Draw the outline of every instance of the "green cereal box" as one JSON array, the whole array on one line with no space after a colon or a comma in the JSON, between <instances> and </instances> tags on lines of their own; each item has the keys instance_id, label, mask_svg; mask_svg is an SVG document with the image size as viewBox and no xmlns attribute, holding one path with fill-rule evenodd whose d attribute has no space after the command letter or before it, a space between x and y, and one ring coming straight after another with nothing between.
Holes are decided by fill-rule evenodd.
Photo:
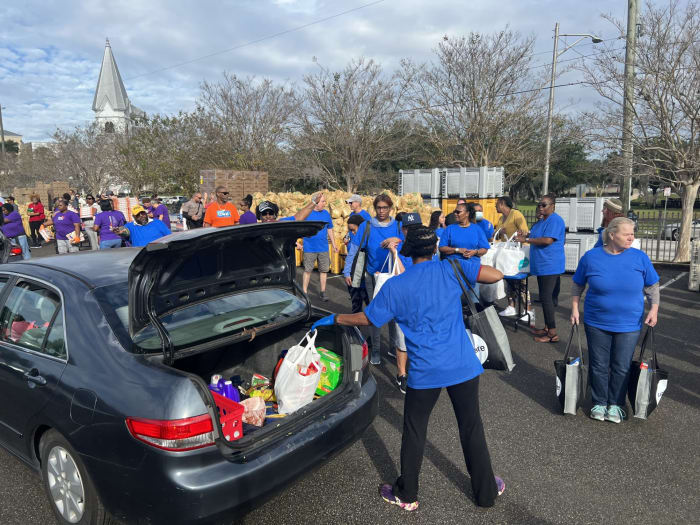
<instances>
[{"instance_id":1,"label":"green cereal box","mask_svg":"<svg viewBox=\"0 0 700 525\"><path fill-rule=\"evenodd\" d=\"M341 381L343 376L343 359L336 354L322 347L318 347L317 350L320 356L320 361L322 368L319 383L316 390L316 395L323 396L333 391Z\"/></svg>"}]
</instances>

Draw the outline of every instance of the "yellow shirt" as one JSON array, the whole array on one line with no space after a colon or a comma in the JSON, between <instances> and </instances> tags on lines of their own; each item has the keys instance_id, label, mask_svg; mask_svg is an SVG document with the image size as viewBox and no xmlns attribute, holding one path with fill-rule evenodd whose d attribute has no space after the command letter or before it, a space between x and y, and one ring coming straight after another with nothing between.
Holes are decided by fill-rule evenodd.
<instances>
[{"instance_id":1,"label":"yellow shirt","mask_svg":"<svg viewBox=\"0 0 700 525\"><path fill-rule=\"evenodd\" d=\"M516 209L512 209L505 219L502 214L496 226L496 230L502 230L499 234L500 238L505 234L509 239L517 231L529 232L527 222L522 213Z\"/></svg>"}]
</instances>

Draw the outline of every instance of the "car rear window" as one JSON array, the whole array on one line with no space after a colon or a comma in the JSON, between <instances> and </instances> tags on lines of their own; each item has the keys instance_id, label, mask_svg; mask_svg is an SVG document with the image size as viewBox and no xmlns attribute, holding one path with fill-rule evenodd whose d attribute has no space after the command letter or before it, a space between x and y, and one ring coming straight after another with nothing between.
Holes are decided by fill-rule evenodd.
<instances>
[{"instance_id":1,"label":"car rear window","mask_svg":"<svg viewBox=\"0 0 700 525\"><path fill-rule=\"evenodd\" d=\"M168 332L176 349L195 345L226 336L234 335L246 329L277 323L286 319L296 318L304 314L307 308L306 303L288 291L277 289L255 289L217 298L188 306L161 317L161 321ZM128 285L124 283L99 288L94 292L102 306L108 319L120 337L128 337L129 316L128 295ZM158 351L161 347L161 340L153 326L149 325L133 337L133 342L144 351Z\"/></svg>"}]
</instances>

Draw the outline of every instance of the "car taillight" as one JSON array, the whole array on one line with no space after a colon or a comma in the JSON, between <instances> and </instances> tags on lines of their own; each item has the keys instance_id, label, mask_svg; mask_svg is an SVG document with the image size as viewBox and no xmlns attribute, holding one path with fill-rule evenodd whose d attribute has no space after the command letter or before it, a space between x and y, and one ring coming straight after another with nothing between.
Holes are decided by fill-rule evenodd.
<instances>
[{"instance_id":1,"label":"car taillight","mask_svg":"<svg viewBox=\"0 0 700 525\"><path fill-rule=\"evenodd\" d=\"M368 365L369 361L369 349L367 341L364 341L362 345L362 368L364 368Z\"/></svg>"},{"instance_id":2,"label":"car taillight","mask_svg":"<svg viewBox=\"0 0 700 525\"><path fill-rule=\"evenodd\" d=\"M159 420L136 418L126 418L126 424L131 434L137 439L147 444L160 449L172 451L186 451L209 446L214 444L213 431L213 423L208 413L194 417L174 420Z\"/></svg>"},{"instance_id":3,"label":"car taillight","mask_svg":"<svg viewBox=\"0 0 700 525\"><path fill-rule=\"evenodd\" d=\"M22 248L20 247L12 247L10 252L12 256L13 255L18 255L22 254Z\"/></svg>"}]
</instances>

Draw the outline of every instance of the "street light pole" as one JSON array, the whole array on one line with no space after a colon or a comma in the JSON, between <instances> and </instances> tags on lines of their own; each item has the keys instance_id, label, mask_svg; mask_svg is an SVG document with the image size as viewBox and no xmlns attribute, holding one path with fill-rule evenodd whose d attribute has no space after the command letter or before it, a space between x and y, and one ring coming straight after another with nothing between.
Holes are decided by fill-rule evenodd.
<instances>
[{"instance_id":1,"label":"street light pole","mask_svg":"<svg viewBox=\"0 0 700 525\"><path fill-rule=\"evenodd\" d=\"M0 103L0 136L2 156L2 160L3 170L6 170L6 158L5 143L4 130L2 118L2 107Z\"/></svg>"},{"instance_id":2,"label":"street light pole","mask_svg":"<svg viewBox=\"0 0 700 525\"><path fill-rule=\"evenodd\" d=\"M603 40L591 34L559 34L559 23L555 23L555 30L551 74L548 112L546 144L544 173L543 180L543 194L547 194L548 190L551 152L551 146L552 124L554 104L554 94L557 58L586 38L591 38L593 45L601 42ZM576 41L566 47L560 52L558 52L558 40L560 36L571 37L580 37Z\"/></svg>"},{"instance_id":3,"label":"street light pole","mask_svg":"<svg viewBox=\"0 0 700 525\"><path fill-rule=\"evenodd\" d=\"M546 152L545 150L545 166L543 180L543 195L548 194L549 172L550 167L551 145L552 123L552 116L554 104L554 87L556 72L556 67L559 33L559 24L558 21L555 25L554 34L554 40L550 87L549 94L549 103L547 123Z\"/></svg>"},{"instance_id":4,"label":"street light pole","mask_svg":"<svg viewBox=\"0 0 700 525\"><path fill-rule=\"evenodd\" d=\"M623 211L626 215L631 207L631 188L633 169L633 143L634 93L635 59L637 12L637 0L628 0L628 12L624 77L623 125L622 141L623 169L623 178L624 182L622 194Z\"/></svg>"}]
</instances>

